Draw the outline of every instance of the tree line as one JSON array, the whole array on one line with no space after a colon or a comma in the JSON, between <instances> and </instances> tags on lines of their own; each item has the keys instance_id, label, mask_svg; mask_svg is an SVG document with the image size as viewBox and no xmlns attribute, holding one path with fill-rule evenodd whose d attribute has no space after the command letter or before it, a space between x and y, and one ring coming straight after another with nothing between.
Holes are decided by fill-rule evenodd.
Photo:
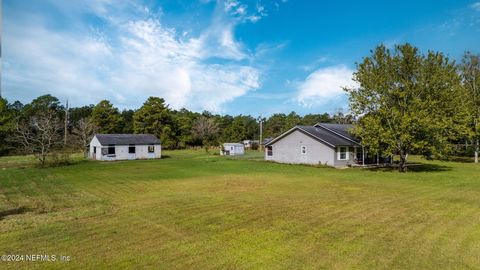
<instances>
[{"instance_id":1,"label":"tree line","mask_svg":"<svg viewBox=\"0 0 480 270\"><path fill-rule=\"evenodd\" d=\"M171 109L164 99L159 97L149 97L140 108L134 110L130 109L119 110L109 100L103 100L95 105L67 108L54 96L48 94L37 97L28 104L23 104L19 101L9 103L5 98L0 98L0 155L27 153L35 154L38 158L40 163L44 164L49 153L55 150L70 149L87 151L87 147L94 134L99 133L109 134L116 133L154 134L161 140L163 149L182 149L192 147L205 147L216 146L223 142L238 142L249 139L259 140L259 121L263 121L263 138L274 137L296 125L313 125L318 122L345 123L353 121L353 116L345 115L340 111L333 115L327 113L317 114L309 114L301 116L294 112L288 114L278 113L265 118L254 117L249 115L239 115L235 116L215 114L205 111L200 113L191 111L184 108L179 110Z\"/></svg>"},{"instance_id":2,"label":"tree line","mask_svg":"<svg viewBox=\"0 0 480 270\"><path fill-rule=\"evenodd\" d=\"M146 133L156 135L162 142L162 147L169 149L181 149L191 147L208 147L225 142L239 142L246 139L259 139L259 121L263 121L263 138L275 137L296 125L313 125L319 122L342 123L354 123L352 131L361 141L368 152L385 156L399 156L400 171L405 171L408 154L420 154L428 158L446 158L461 153L474 155L477 164L480 145L480 56L469 52L465 53L461 61L457 63L440 52L430 51L423 53L417 48L407 43L390 49L380 45L358 63L353 78L359 85L355 88L345 88L349 101L351 114L336 113L332 115L327 113L300 115L294 112L288 114L278 113L266 118L257 118L250 115L227 115L213 114L207 111L200 113L185 109L173 110L161 97L149 97L140 108L120 110L107 100L102 100L98 104L66 109L57 98L51 95L42 95L26 105L18 101L11 103L0 97L0 155L23 153L33 153L43 165L49 152L61 149L81 149L85 151L94 133Z\"/></svg>"}]
</instances>

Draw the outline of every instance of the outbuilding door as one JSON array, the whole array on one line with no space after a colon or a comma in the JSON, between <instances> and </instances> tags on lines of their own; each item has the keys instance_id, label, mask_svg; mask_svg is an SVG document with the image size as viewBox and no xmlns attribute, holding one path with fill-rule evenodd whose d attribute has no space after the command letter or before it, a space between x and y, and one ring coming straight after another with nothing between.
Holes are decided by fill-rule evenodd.
<instances>
[{"instance_id":1,"label":"outbuilding door","mask_svg":"<svg viewBox=\"0 0 480 270\"><path fill-rule=\"evenodd\" d=\"M155 157L155 146L153 145L149 145L148 148L148 158L150 159L154 159Z\"/></svg>"},{"instance_id":2,"label":"outbuilding door","mask_svg":"<svg viewBox=\"0 0 480 270\"><path fill-rule=\"evenodd\" d=\"M129 160L133 160L136 159L136 146L134 145L129 145L128 150L128 158Z\"/></svg>"}]
</instances>

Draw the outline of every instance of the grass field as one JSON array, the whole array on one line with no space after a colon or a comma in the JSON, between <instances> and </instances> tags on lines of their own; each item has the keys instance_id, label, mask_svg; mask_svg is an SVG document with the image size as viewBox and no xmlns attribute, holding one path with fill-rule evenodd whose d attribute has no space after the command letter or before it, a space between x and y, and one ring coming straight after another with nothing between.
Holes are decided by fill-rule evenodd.
<instances>
[{"instance_id":1,"label":"grass field","mask_svg":"<svg viewBox=\"0 0 480 270\"><path fill-rule=\"evenodd\" d=\"M206 154L202 151L165 151L166 158L159 160L112 162L77 161L73 166L39 169L31 166L31 157L0 157L0 254L50 254L71 256L69 262L0 262L0 269L44 268L107 269L127 268L182 269L352 269L480 269L480 166L470 163L416 160L424 164L405 174L387 170L337 169L278 164L261 161L261 156L252 152L241 158L228 158Z\"/></svg>"}]
</instances>

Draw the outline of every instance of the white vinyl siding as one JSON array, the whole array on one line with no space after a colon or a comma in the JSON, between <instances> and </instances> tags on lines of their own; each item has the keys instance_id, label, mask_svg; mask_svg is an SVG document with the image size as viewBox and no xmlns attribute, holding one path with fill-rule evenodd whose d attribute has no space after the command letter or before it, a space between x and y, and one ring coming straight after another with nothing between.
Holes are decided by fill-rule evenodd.
<instances>
[{"instance_id":1,"label":"white vinyl siding","mask_svg":"<svg viewBox=\"0 0 480 270\"><path fill-rule=\"evenodd\" d=\"M136 145L132 144L128 145L102 145L95 136L90 143L89 157L93 159L100 160L121 160L138 159L161 158L161 144L147 145Z\"/></svg>"},{"instance_id":2,"label":"white vinyl siding","mask_svg":"<svg viewBox=\"0 0 480 270\"><path fill-rule=\"evenodd\" d=\"M265 148L265 159L282 163L303 164L313 164L311 165L325 164L331 166L335 166L335 149L310 137L302 132L296 130ZM305 146L305 154L302 154L302 146Z\"/></svg>"}]
</instances>

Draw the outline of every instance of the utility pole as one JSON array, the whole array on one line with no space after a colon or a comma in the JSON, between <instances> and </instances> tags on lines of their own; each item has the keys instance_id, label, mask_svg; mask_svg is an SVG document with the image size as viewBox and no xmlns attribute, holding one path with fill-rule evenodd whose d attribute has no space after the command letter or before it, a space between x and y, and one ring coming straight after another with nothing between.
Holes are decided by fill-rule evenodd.
<instances>
[{"instance_id":1,"label":"utility pole","mask_svg":"<svg viewBox=\"0 0 480 270\"><path fill-rule=\"evenodd\" d=\"M262 151L262 147L263 147L262 143L263 139L263 120L261 116L258 117L260 130L259 141L259 150Z\"/></svg>"},{"instance_id":2,"label":"utility pole","mask_svg":"<svg viewBox=\"0 0 480 270\"><path fill-rule=\"evenodd\" d=\"M68 98L66 101L65 115L64 132L64 146L68 145L67 144L67 134L68 130L67 132L68 124Z\"/></svg>"}]
</instances>

